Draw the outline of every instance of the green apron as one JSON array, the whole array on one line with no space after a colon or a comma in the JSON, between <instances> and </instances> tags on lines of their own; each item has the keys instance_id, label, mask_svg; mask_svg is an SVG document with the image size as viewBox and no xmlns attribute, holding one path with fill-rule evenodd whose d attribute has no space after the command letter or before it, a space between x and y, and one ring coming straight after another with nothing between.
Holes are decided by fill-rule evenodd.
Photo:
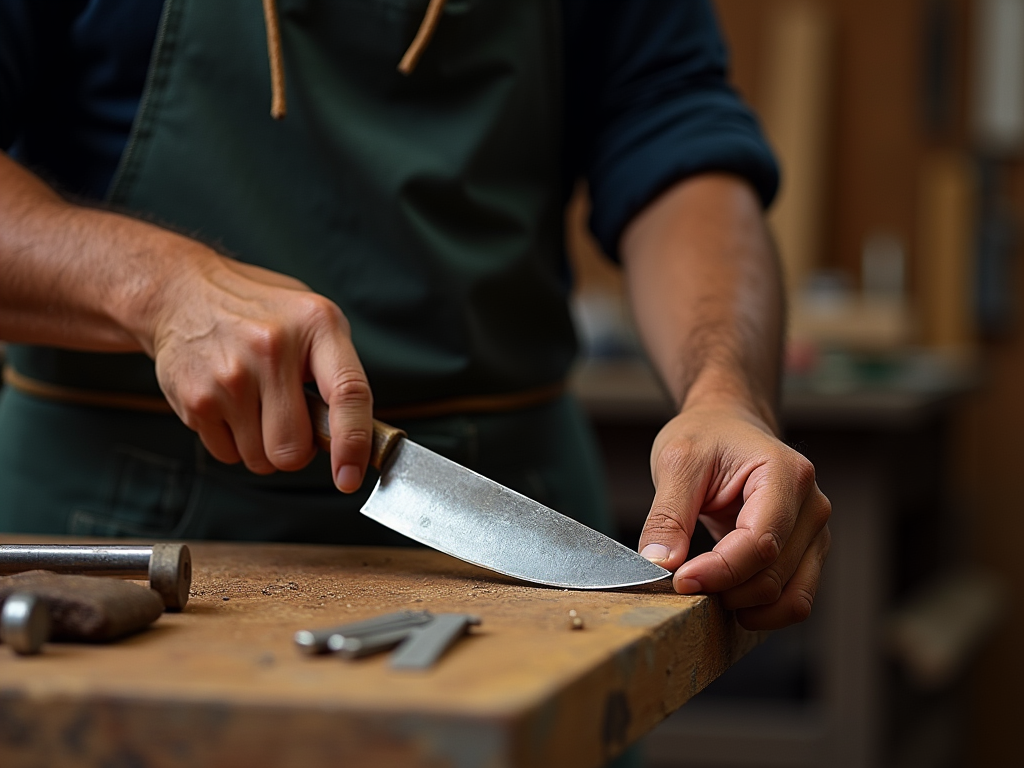
<instances>
[{"instance_id":1,"label":"green apron","mask_svg":"<svg viewBox=\"0 0 1024 768\"><path fill-rule=\"evenodd\" d=\"M559 152L561 120L559 8L555 0L451 0L417 71L407 78L394 69L422 18L428 0L279 0L289 111L283 122L270 119L266 34L259 4L246 0L167 0L140 112L110 195L110 202L188 232L246 261L295 276L338 303L347 316L378 405L389 408L456 397L513 393L563 380L576 349L565 297ZM39 399L7 388L0 399L0 530L87 534L374 543L395 543L396 537L354 513L374 481L347 499L333 489L326 455L301 472L259 477L213 460L194 435L172 416L72 405ZM610 528L597 457L584 418L570 398L509 414L477 414L400 422L413 439L599 529ZM95 354L14 344L8 357L19 373L46 382L95 390L157 394L152 361L141 355Z\"/></svg>"}]
</instances>

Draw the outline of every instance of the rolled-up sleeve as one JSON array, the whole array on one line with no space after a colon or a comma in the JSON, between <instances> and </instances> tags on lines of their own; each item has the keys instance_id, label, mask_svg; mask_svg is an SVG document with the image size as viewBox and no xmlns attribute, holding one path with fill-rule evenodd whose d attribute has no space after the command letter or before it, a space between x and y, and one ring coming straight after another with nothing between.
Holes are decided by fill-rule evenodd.
<instances>
[{"instance_id":1,"label":"rolled-up sleeve","mask_svg":"<svg viewBox=\"0 0 1024 768\"><path fill-rule=\"evenodd\" d=\"M634 215L674 182L699 173L716 171L733 173L749 181L767 208L779 186L778 165L754 115L730 86L727 77L727 53L709 0L565 0L566 149L572 174L587 177L592 203L591 228L607 254L617 259L620 235Z\"/></svg>"}]
</instances>

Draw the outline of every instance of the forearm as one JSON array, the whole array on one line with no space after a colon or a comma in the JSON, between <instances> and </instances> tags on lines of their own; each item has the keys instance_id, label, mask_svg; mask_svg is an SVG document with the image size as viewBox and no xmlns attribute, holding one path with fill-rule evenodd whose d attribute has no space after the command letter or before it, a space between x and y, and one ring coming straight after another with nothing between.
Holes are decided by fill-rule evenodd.
<instances>
[{"instance_id":1,"label":"forearm","mask_svg":"<svg viewBox=\"0 0 1024 768\"><path fill-rule=\"evenodd\" d=\"M153 225L118 214L68 203L33 174L0 152L0 275L0 338L11 341L43 344L97 351L151 351L149 328L156 297L165 289L171 272L191 269L204 248L193 241Z\"/></svg>"},{"instance_id":2,"label":"forearm","mask_svg":"<svg viewBox=\"0 0 1024 768\"><path fill-rule=\"evenodd\" d=\"M746 183L730 175L710 174L688 179L667 190L635 218L622 237L622 254L634 316L647 351L680 409L698 404L746 404L775 431L784 311L780 269L756 196Z\"/></svg>"},{"instance_id":3,"label":"forearm","mask_svg":"<svg viewBox=\"0 0 1024 768\"><path fill-rule=\"evenodd\" d=\"M194 240L124 215L69 204L32 174L0 153L0 339L95 351L142 351L154 357L157 380L170 404L185 424L195 430L214 457L229 464L241 460L253 471L296 470L308 464L315 452L303 388L304 380L313 379L330 407L332 474L339 489L350 492L360 487L370 451L372 396L345 319L337 305L291 277L230 259Z\"/></svg>"},{"instance_id":4,"label":"forearm","mask_svg":"<svg viewBox=\"0 0 1024 768\"><path fill-rule=\"evenodd\" d=\"M649 352L681 409L661 430L652 447L651 465L656 494L639 543L642 554L674 572L674 585L680 593L718 592L725 607L736 610L739 622L749 629L779 628L809 616L831 537L826 525L831 507L816 484L813 464L774 437L783 325L783 306L780 269L764 225L758 200L743 181L723 175L706 175L677 184L636 217L623 237L623 255L636 318ZM699 519L717 541L713 550L690 558L690 541Z\"/></svg>"}]
</instances>

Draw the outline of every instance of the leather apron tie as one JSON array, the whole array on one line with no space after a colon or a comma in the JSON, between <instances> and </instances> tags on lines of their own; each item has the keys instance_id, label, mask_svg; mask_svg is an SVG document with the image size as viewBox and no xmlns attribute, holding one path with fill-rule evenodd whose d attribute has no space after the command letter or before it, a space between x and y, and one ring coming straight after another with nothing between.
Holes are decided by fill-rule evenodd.
<instances>
[{"instance_id":1,"label":"leather apron tie","mask_svg":"<svg viewBox=\"0 0 1024 768\"><path fill-rule=\"evenodd\" d=\"M263 9L267 35L267 48L270 67L272 98L270 114L275 119L283 119L287 112L283 56L276 0L263 0ZM431 0L415 37L403 56L397 67L398 71L406 75L411 74L430 41L440 19L446 0Z\"/></svg>"},{"instance_id":2,"label":"leather apron tie","mask_svg":"<svg viewBox=\"0 0 1024 768\"><path fill-rule=\"evenodd\" d=\"M500 413L534 407L554 401L566 393L565 381L526 391L499 395L455 398L427 403L384 409L374 409L374 417L383 420L400 420L433 418L463 414ZM27 395L61 403L157 413L173 413L173 409L164 397L92 390L48 383L31 378L20 373L10 364L3 367L3 382Z\"/></svg>"}]
</instances>

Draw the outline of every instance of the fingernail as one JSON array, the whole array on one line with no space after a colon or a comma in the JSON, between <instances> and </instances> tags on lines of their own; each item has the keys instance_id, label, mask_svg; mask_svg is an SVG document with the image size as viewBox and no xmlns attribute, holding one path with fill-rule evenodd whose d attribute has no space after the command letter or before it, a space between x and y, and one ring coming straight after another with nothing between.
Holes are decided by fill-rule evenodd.
<instances>
[{"instance_id":1,"label":"fingernail","mask_svg":"<svg viewBox=\"0 0 1024 768\"><path fill-rule=\"evenodd\" d=\"M666 560L670 554L669 548L661 544L652 543L647 545L641 552L641 556L653 562L660 562Z\"/></svg>"},{"instance_id":2,"label":"fingernail","mask_svg":"<svg viewBox=\"0 0 1024 768\"><path fill-rule=\"evenodd\" d=\"M702 585L696 579L684 578L675 582L675 588L678 594L692 594L699 593L703 591Z\"/></svg>"},{"instance_id":3,"label":"fingernail","mask_svg":"<svg viewBox=\"0 0 1024 768\"><path fill-rule=\"evenodd\" d=\"M361 484L361 470L355 465L344 465L339 470L337 474L336 483L337 487L344 492L350 493L358 490Z\"/></svg>"}]
</instances>

